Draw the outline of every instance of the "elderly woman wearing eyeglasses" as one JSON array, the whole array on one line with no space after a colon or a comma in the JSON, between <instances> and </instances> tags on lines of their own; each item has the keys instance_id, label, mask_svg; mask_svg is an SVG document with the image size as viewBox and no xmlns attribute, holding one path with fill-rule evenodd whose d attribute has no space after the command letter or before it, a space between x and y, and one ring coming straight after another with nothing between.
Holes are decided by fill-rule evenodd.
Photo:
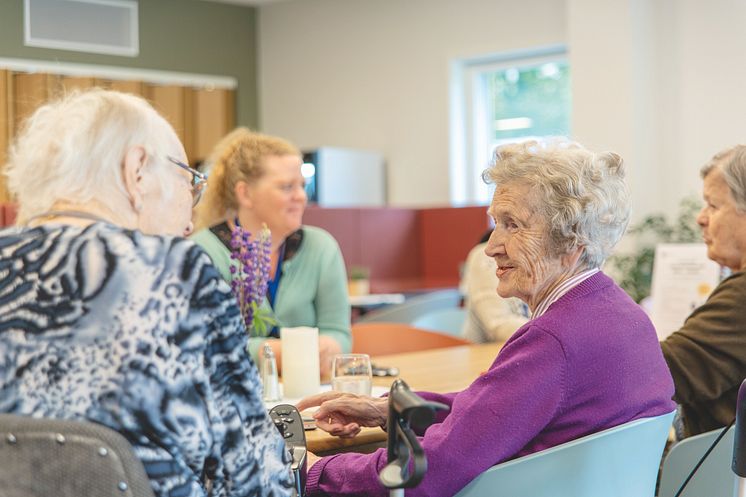
<instances>
[{"instance_id":1,"label":"elderly woman wearing eyeglasses","mask_svg":"<svg viewBox=\"0 0 746 497\"><path fill-rule=\"evenodd\" d=\"M183 148L171 126L138 96L94 89L43 106L28 120L14 145L6 169L9 187L19 203L18 226L0 232L0 412L41 417L89 420L109 426L125 435L144 464L156 496L187 496L290 495L293 483L285 445L264 409L257 370L245 351L247 333L231 290L201 248L181 236L191 233L191 212L204 186L204 176L189 167Z\"/></svg>"},{"instance_id":2,"label":"elderly woman wearing eyeglasses","mask_svg":"<svg viewBox=\"0 0 746 497\"><path fill-rule=\"evenodd\" d=\"M428 472L419 487L407 490L407 496L450 497L491 466L640 418L662 415L673 410L673 383L660 349L653 326L642 309L599 269L627 226L630 209L621 157L612 153L595 154L571 143L542 145L536 142L501 146L485 176L496 185L489 213L496 225L484 252L496 261L497 293L504 298L515 297L528 304L532 318L510 337L488 370L463 391L444 394L422 392L423 397L450 405L450 412L427 429L421 441L428 461ZM387 461L385 448L371 454L341 454L310 461L307 482L308 495L352 495L383 496L387 493L376 477ZM382 426L387 417L386 400L329 391L301 401L299 409L320 405L314 416L319 427L339 436L354 436L362 426Z\"/></svg>"},{"instance_id":3,"label":"elderly woman wearing eyeglasses","mask_svg":"<svg viewBox=\"0 0 746 497\"><path fill-rule=\"evenodd\" d=\"M295 146L281 138L253 132L245 128L238 128L222 139L213 152L210 162L210 176L204 202L197 210L197 220L200 230L191 238L206 250L226 280L231 281L231 233L238 225L255 235L265 224L271 232L271 247L270 280L263 306L271 309L278 322L268 337L256 336L249 339L249 351L256 361L265 343L271 347L281 368L281 355L278 328L305 326L318 328L321 377L329 376L333 355L351 350L350 312L345 265L339 246L332 236L321 228L302 225L302 217L307 203L300 151Z\"/></svg>"}]
</instances>

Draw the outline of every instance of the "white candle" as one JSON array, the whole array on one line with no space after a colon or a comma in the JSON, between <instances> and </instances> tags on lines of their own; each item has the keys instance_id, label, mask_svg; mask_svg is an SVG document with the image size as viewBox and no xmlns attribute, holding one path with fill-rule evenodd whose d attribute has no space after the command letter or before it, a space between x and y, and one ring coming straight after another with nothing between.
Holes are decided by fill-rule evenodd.
<instances>
[{"instance_id":1,"label":"white candle","mask_svg":"<svg viewBox=\"0 0 746 497\"><path fill-rule=\"evenodd\" d=\"M282 381L285 398L300 398L318 393L320 389L320 379L318 333L318 329L309 327L295 327L293 328L281 328L280 332L282 356Z\"/></svg>"}]
</instances>

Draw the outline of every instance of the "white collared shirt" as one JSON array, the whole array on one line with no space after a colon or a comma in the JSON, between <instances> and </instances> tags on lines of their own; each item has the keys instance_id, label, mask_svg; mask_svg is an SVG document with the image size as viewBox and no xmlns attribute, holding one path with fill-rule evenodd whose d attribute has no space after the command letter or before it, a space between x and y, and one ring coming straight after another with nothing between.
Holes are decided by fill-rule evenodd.
<instances>
[{"instance_id":1,"label":"white collared shirt","mask_svg":"<svg viewBox=\"0 0 746 497\"><path fill-rule=\"evenodd\" d=\"M531 315L532 320L542 316L548 309L551 305L573 288L600 271L600 268L593 268L577 274L564 281L551 292L546 298L542 300Z\"/></svg>"}]
</instances>

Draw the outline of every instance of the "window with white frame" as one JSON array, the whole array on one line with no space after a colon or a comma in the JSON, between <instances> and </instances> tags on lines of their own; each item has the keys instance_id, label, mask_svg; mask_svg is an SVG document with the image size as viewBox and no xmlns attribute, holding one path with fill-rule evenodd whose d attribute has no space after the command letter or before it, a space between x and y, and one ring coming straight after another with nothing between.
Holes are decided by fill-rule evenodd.
<instances>
[{"instance_id":1,"label":"window with white frame","mask_svg":"<svg viewBox=\"0 0 746 497\"><path fill-rule=\"evenodd\" d=\"M532 139L541 140L570 135L570 114L571 108L570 71L564 48L554 47L528 54L516 54L455 61L452 67L451 96L451 152L450 156L451 202L456 205L490 203L491 188L481 180L481 173L489 164L495 148L501 144Z\"/></svg>"}]
</instances>

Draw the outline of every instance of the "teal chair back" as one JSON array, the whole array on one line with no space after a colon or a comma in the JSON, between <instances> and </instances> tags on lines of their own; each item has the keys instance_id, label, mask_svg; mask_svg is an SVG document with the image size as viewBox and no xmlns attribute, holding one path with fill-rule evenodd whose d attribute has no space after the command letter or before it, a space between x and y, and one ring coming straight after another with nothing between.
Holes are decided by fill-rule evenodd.
<instances>
[{"instance_id":1,"label":"teal chair back","mask_svg":"<svg viewBox=\"0 0 746 497\"><path fill-rule=\"evenodd\" d=\"M655 483L662 453L673 418L674 412L660 416L640 419L533 454L494 466L480 475L458 493L456 497L621 497L653 497L655 493Z\"/></svg>"},{"instance_id":2,"label":"teal chair back","mask_svg":"<svg viewBox=\"0 0 746 497\"><path fill-rule=\"evenodd\" d=\"M732 427L720 441L687 485L680 497L733 497L737 495L737 481L736 476L731 469L734 435L734 431ZM673 445L664 461L658 497L673 497L693 468L723 430L719 429L685 439Z\"/></svg>"},{"instance_id":3,"label":"teal chair back","mask_svg":"<svg viewBox=\"0 0 746 497\"><path fill-rule=\"evenodd\" d=\"M466 311L462 308L448 308L428 312L417 318L411 324L415 327L435 331L448 334L455 336L460 336L466 316Z\"/></svg>"}]
</instances>

